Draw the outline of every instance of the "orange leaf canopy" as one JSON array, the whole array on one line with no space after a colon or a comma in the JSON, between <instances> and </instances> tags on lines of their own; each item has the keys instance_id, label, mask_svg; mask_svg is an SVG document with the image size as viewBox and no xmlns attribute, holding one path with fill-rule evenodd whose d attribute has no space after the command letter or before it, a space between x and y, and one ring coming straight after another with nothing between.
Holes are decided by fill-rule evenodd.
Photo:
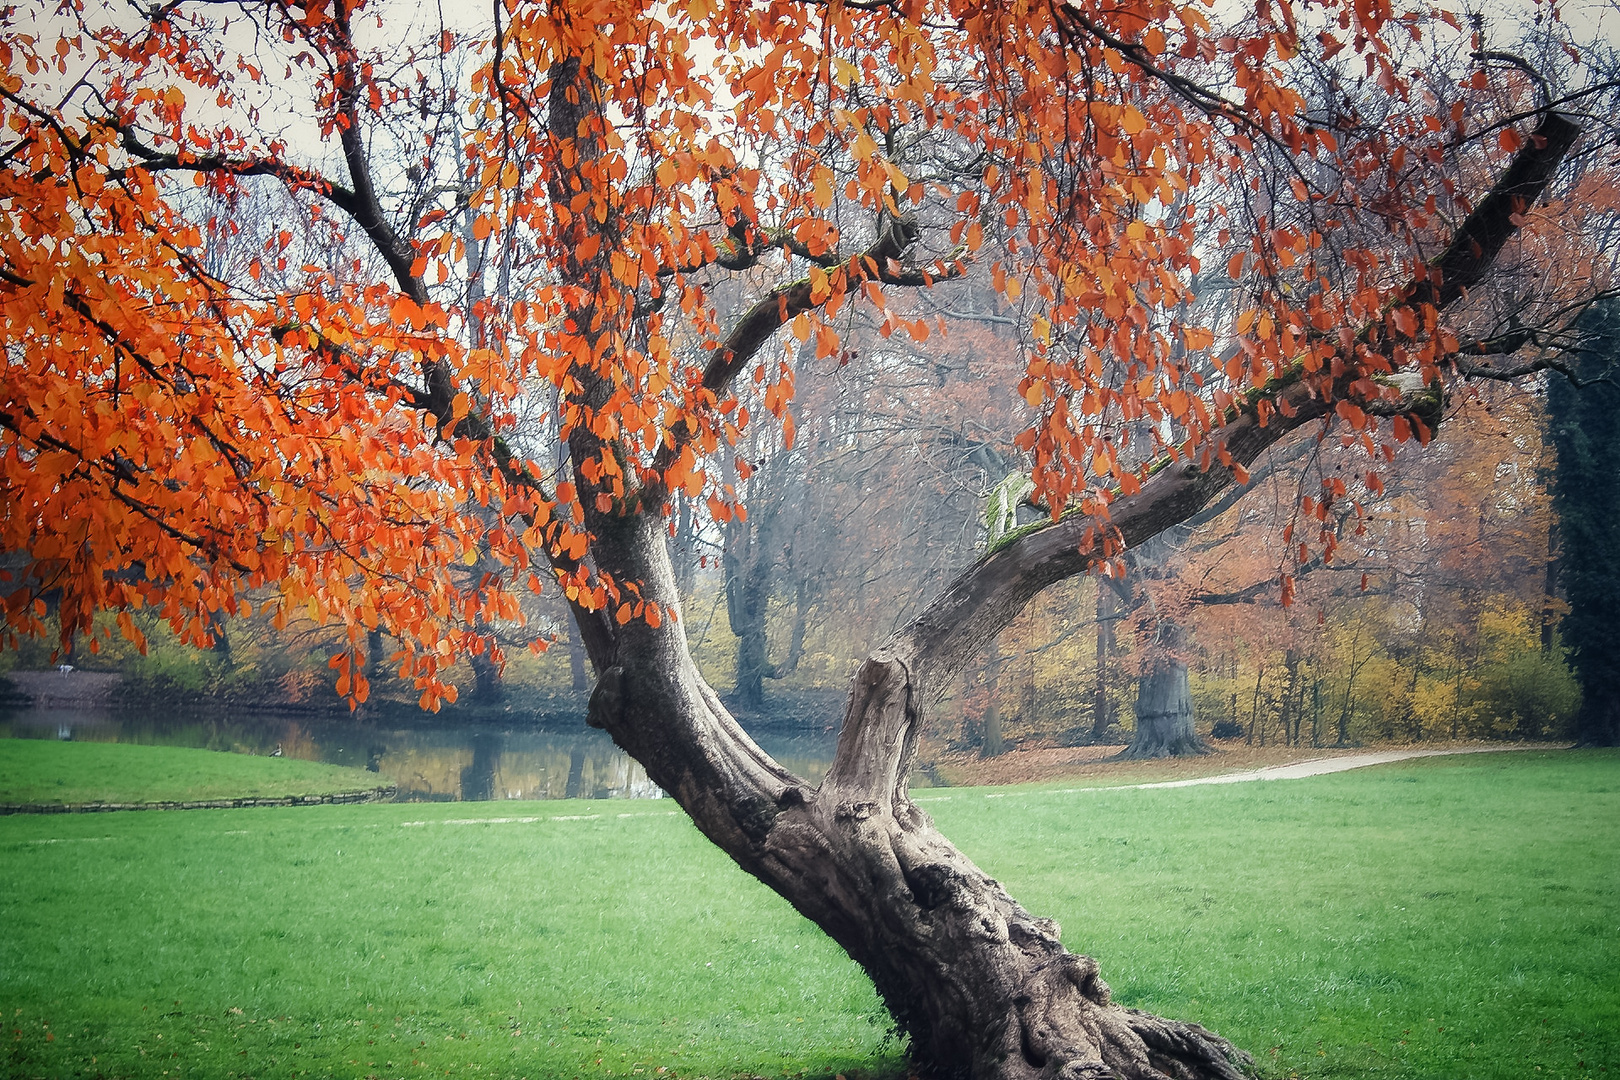
<instances>
[{"instance_id":1,"label":"orange leaf canopy","mask_svg":"<svg viewBox=\"0 0 1620 1080\"><path fill-rule=\"evenodd\" d=\"M393 633L428 705L452 697L446 666L488 646L488 626L519 619L517 592L551 578L573 604L632 617L634 586L592 573L583 511L661 513L675 489L726 509L714 464L747 421L732 388L739 375L764 381L766 408L791 426L792 379L776 337L837 353L841 311L862 302L921 341L929 327L884 308L892 293L979 273L1025 324L1026 449L1047 504L1106 505L1105 476L1134 487L1125 446L1192 448L1221 413L1208 394L1327 365L1341 343L1328 332L1379 313L1408 264L1348 240L1330 252L1335 278L1316 268L1324 237L1374 198L1405 207L1431 172L1382 180L1390 142L1439 146L1463 121L1451 111L1433 124L1401 76L1391 28L1409 48L1432 21L1364 0L1313 6L1308 33L1290 3L1263 2L1235 28L1216 27L1205 4L903 0L500 3L489 26L425 26L421 13L345 0L226 5L178 1L141 14L90 5L61 17L46 3L0 28L0 303L7 335L0 443L7 634L41 634L54 607L63 648L98 632L97 612L155 607L187 640L206 645L218 614L260 609L346 626L348 693L364 700L358 655L369 628ZM1294 88L1304 51L1348 57L1385 82L1390 118L1354 144ZM1251 276L1251 303L1222 368L1199 360L1218 338L1189 319L1204 261ZM1369 370L1433 362L1434 349L1419 341L1363 357ZM1414 237L1428 227L1432 207L1402 219Z\"/></svg>"}]
</instances>

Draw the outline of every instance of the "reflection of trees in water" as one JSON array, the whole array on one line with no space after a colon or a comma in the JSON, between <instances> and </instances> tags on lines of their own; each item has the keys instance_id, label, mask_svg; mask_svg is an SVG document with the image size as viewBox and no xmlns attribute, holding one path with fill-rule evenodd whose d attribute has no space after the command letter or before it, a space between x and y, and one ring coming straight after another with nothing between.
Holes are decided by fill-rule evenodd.
<instances>
[{"instance_id":1,"label":"reflection of trees in water","mask_svg":"<svg viewBox=\"0 0 1620 1080\"><path fill-rule=\"evenodd\" d=\"M470 763L471 754L465 747L450 745L424 745L415 740L401 742L396 736L400 733L390 733L386 738L390 746L378 757L379 771L393 780L404 797L435 801L444 800L453 801L460 798L463 771Z\"/></svg>"},{"instance_id":2,"label":"reflection of trees in water","mask_svg":"<svg viewBox=\"0 0 1620 1080\"><path fill-rule=\"evenodd\" d=\"M394 780L404 797L431 800L539 799L628 797L635 798L660 797L662 793L647 779L644 769L604 739L600 747L592 747L586 737L538 736L477 732L454 744L426 745L418 739L397 740L376 758L379 770Z\"/></svg>"},{"instance_id":3,"label":"reflection of trees in water","mask_svg":"<svg viewBox=\"0 0 1620 1080\"><path fill-rule=\"evenodd\" d=\"M460 786L461 799L471 801L484 801L494 797L495 771L500 761L502 738L489 733L477 733L472 738L472 761L461 771Z\"/></svg>"},{"instance_id":4,"label":"reflection of trees in water","mask_svg":"<svg viewBox=\"0 0 1620 1080\"><path fill-rule=\"evenodd\" d=\"M577 741L571 746L554 746L539 750L508 750L503 753L488 797L497 799L544 798L600 798L613 797L652 798L661 797L662 793L646 776L644 769L610 744L595 749Z\"/></svg>"},{"instance_id":5,"label":"reflection of trees in water","mask_svg":"<svg viewBox=\"0 0 1620 1080\"><path fill-rule=\"evenodd\" d=\"M644 771L600 732L501 731L458 729L386 729L369 722L250 714L192 716L63 708L30 708L0 713L0 736L56 738L64 727L74 739L192 747L264 755L281 745L283 756L370 769L396 784L405 799L448 801L481 799L656 798L663 794ZM773 755L813 783L820 779L832 754L833 737L762 739Z\"/></svg>"},{"instance_id":6,"label":"reflection of trees in water","mask_svg":"<svg viewBox=\"0 0 1620 1080\"><path fill-rule=\"evenodd\" d=\"M576 745L570 754L569 768L565 785L564 798L576 798L580 796L585 756L583 747Z\"/></svg>"}]
</instances>

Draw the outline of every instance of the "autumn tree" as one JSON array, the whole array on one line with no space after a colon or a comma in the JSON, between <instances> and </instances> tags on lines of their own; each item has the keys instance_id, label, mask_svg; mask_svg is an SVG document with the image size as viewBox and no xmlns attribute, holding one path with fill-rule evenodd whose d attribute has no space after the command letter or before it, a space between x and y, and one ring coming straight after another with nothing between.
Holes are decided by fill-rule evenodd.
<instances>
[{"instance_id":1,"label":"autumn tree","mask_svg":"<svg viewBox=\"0 0 1620 1080\"><path fill-rule=\"evenodd\" d=\"M192 643L210 645L215 613L260 608L341 626L338 691L364 701L372 630L399 644L390 660L432 709L455 694L445 674L460 656L503 657L488 628L518 620L520 590L555 587L568 602L596 678L588 718L636 758L718 846L836 939L872 978L925 1069L981 1077L1237 1077L1237 1050L1199 1026L1118 1007L1098 970L951 845L906 795L918 728L952 679L1045 586L1108 561L1203 506L1289 431L1329 422L1365 446L1429 435L1489 270L1572 152L1580 126L1547 103L1503 112L1525 75L1479 68L1455 19L1363 0L1301 10L1273 1L1225 27L1196 4L977 4L946 0L499 3L488 27L447 26L420 12L386 17L354 0L172 3L9 16L0 32L0 228L7 373L0 409L1 546L27 555L5 596L9 636L42 634L45 593L58 597L62 647L96 631L94 617L152 607ZM725 519L734 496L710 455L731 452L751 424L736 387L758 380L765 412L793 440L792 357L802 343L835 356L839 313L863 304L889 334L927 335L896 294L939 287L979 258L1020 327L1020 395L1034 414L1019 442L1049 521L1009 533L867 658L855 678L833 767L814 788L770 759L738 726L692 665L666 533L680 497ZM211 271L199 187L220 203L215 222L264 199L319 225L324 251L295 251L298 229L275 230L240 277ZM1212 328L1183 317L1205 259L1199 223L1213 223L1235 294L1232 323ZM1376 86L1374 113L1296 90L1303 69L1327 89ZM715 298L732 285L755 291L728 319ZM1328 545L1323 529L1289 542Z\"/></svg>"}]
</instances>

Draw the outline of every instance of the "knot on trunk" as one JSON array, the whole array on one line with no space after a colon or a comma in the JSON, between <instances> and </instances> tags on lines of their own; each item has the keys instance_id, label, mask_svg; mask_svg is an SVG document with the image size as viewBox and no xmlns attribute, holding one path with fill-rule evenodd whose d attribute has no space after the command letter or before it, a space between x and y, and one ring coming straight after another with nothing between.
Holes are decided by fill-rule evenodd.
<instances>
[{"instance_id":1,"label":"knot on trunk","mask_svg":"<svg viewBox=\"0 0 1620 1080\"><path fill-rule=\"evenodd\" d=\"M764 842L770 833L778 816L782 811L777 802L758 795L746 794L731 801L732 816L737 825L748 838L756 844Z\"/></svg>"},{"instance_id":2,"label":"knot on trunk","mask_svg":"<svg viewBox=\"0 0 1620 1080\"><path fill-rule=\"evenodd\" d=\"M1111 991L1107 983L1102 980L1098 963L1090 956L1066 953L1045 964L1042 970L1051 972L1050 978L1060 976L1066 979L1084 996L1097 1005L1106 1006L1111 1003Z\"/></svg>"},{"instance_id":3,"label":"knot on trunk","mask_svg":"<svg viewBox=\"0 0 1620 1080\"><path fill-rule=\"evenodd\" d=\"M840 820L853 820L857 822L863 822L877 815L881 808L878 803L870 801L842 802L836 807L835 817Z\"/></svg>"},{"instance_id":4,"label":"knot on trunk","mask_svg":"<svg viewBox=\"0 0 1620 1080\"><path fill-rule=\"evenodd\" d=\"M925 910L931 911L950 899L953 893L961 892L964 878L960 872L946 864L934 863L903 870L906 883L910 889L916 903Z\"/></svg>"},{"instance_id":5,"label":"knot on trunk","mask_svg":"<svg viewBox=\"0 0 1620 1080\"><path fill-rule=\"evenodd\" d=\"M1008 926L1009 940L1025 952L1050 954L1062 952L1061 940L1061 927L1055 920L1039 917L1029 917L1026 913L1025 917L1010 920Z\"/></svg>"}]
</instances>

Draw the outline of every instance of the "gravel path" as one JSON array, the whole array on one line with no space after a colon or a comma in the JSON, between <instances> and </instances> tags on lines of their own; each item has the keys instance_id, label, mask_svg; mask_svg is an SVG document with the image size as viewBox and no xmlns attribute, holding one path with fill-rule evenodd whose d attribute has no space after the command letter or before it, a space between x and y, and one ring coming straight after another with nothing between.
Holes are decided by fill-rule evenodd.
<instances>
[{"instance_id":1,"label":"gravel path","mask_svg":"<svg viewBox=\"0 0 1620 1080\"><path fill-rule=\"evenodd\" d=\"M984 798L1000 798L1025 794L1058 794L1079 792L1173 788L1213 784L1227 784L1256 781L1300 779L1415 758L1546 748L1542 747L1487 746L1443 749L1389 750L1314 759L1284 765L1196 778L1135 784L1065 788L1033 788L1027 792L1008 791L987 793ZM913 796L916 802L947 800L953 797L948 794Z\"/></svg>"},{"instance_id":2,"label":"gravel path","mask_svg":"<svg viewBox=\"0 0 1620 1080\"><path fill-rule=\"evenodd\" d=\"M1209 784L1224 784L1255 781L1298 779L1416 758L1473 753L1512 751L1519 748L1494 746L1456 749L1395 750L1322 758L1248 771L1181 780L1117 786L1103 790L1120 790L1170 788Z\"/></svg>"},{"instance_id":3,"label":"gravel path","mask_svg":"<svg viewBox=\"0 0 1620 1080\"><path fill-rule=\"evenodd\" d=\"M1121 786L1115 789L1139 789L1172 788L1206 784L1222 784L1255 781L1298 779L1421 757L1444 756L1466 753L1501 752L1516 749L1512 747L1480 747L1476 748L1434 750L1395 750L1317 759L1243 772L1181 780Z\"/></svg>"}]
</instances>

